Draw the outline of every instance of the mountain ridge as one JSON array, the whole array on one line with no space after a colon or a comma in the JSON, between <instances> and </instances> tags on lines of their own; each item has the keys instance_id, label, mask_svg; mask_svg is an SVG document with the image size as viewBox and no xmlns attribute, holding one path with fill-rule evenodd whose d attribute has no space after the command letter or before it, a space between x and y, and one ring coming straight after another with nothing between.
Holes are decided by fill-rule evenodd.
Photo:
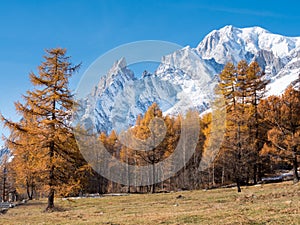
<instances>
[{"instance_id":1,"label":"mountain ridge","mask_svg":"<svg viewBox=\"0 0 300 225\"><path fill-rule=\"evenodd\" d=\"M153 102L157 102L165 114L177 114L193 108L202 113L210 107L210 101L213 97L213 91L217 81L217 76L228 61L236 64L241 60L245 60L249 63L256 60L271 81L268 94L279 94L283 92L287 85L297 78L300 71L300 37L286 37L278 34L274 34L267 30L257 26L256 27L238 28L229 25L217 30L213 30L194 48L187 46L161 58L161 63L153 74L147 73L139 78L128 68L125 57L117 60L106 75L102 77L92 92L83 102L82 121L87 127L95 127L97 132L104 131L109 133L112 129L123 130L133 125L138 114L143 114Z\"/></svg>"}]
</instances>

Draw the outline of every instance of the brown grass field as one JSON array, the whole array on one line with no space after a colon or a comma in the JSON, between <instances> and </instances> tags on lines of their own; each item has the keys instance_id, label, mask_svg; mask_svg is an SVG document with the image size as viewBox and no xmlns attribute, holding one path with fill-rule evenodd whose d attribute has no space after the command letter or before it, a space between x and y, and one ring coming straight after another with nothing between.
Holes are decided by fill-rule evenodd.
<instances>
[{"instance_id":1,"label":"brown grass field","mask_svg":"<svg viewBox=\"0 0 300 225\"><path fill-rule=\"evenodd\" d=\"M0 215L0 224L73 224L95 224L118 225L135 225L144 224L153 225L166 224L170 225L199 224L211 224L215 225L222 224L251 224L255 225L272 224L277 225L282 224L287 225L300 224L300 184L293 185L290 181L284 183L260 185L242 188L242 193L237 193L235 188L178 192L163 194L134 194L127 196L113 196L97 198L91 198L75 199L70 201L61 199L56 199L56 205L60 211L50 212L44 212L46 205L46 200L35 200L8 210L6 214ZM178 198L180 194L182 197Z\"/></svg>"}]
</instances>

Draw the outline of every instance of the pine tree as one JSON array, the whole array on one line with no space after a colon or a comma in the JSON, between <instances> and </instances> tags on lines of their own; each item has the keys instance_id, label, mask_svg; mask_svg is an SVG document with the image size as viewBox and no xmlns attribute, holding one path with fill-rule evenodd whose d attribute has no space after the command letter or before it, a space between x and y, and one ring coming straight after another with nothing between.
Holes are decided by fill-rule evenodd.
<instances>
[{"instance_id":1,"label":"pine tree","mask_svg":"<svg viewBox=\"0 0 300 225\"><path fill-rule=\"evenodd\" d=\"M48 200L47 209L51 211L54 207L54 202L55 192L59 194L63 189L65 195L74 194L74 189L80 188L81 183L78 177L81 173L79 168L86 165L85 161L82 159L69 123L72 111L75 103L72 95L68 87L69 79L78 69L79 65L73 66L69 61L70 57L65 55L66 49L57 48L55 49L46 50L45 60L38 68L38 74L30 73L30 80L35 88L24 96L24 103L16 102L16 110L22 117L26 119L26 123L9 121L2 116L2 119L7 127L9 127L12 133L17 135L16 143L20 139L20 145L26 147L30 144L31 146L29 150L31 154L33 149L44 155L38 158L45 166L42 183L47 188L48 194ZM32 124L28 118L33 118L34 122ZM24 144L26 138L30 141Z\"/></svg>"}]
</instances>

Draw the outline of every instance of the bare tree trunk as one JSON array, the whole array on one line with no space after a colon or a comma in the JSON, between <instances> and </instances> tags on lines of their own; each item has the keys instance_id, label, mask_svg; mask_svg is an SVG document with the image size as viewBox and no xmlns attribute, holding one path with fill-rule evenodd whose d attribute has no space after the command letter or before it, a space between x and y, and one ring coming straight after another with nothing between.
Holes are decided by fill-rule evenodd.
<instances>
[{"instance_id":1,"label":"bare tree trunk","mask_svg":"<svg viewBox=\"0 0 300 225\"><path fill-rule=\"evenodd\" d=\"M294 151L293 156L293 164L294 178L294 183L300 182L299 181L299 177L297 169L298 169L297 155Z\"/></svg>"},{"instance_id":2,"label":"bare tree trunk","mask_svg":"<svg viewBox=\"0 0 300 225\"><path fill-rule=\"evenodd\" d=\"M6 190L5 192L6 186L6 170L5 172L6 168L4 168L3 177L3 188L2 197L2 201L5 202L6 200Z\"/></svg>"},{"instance_id":3,"label":"bare tree trunk","mask_svg":"<svg viewBox=\"0 0 300 225\"><path fill-rule=\"evenodd\" d=\"M46 210L50 210L54 208L54 197L55 191L53 186L54 186L55 179L54 174L54 166L53 162L55 147L54 138L52 133L51 136L52 140L50 139L51 140L49 148L49 163L50 167L49 178L49 187L48 204ZM52 103L52 112L51 119L53 122L56 118L55 109L56 111L56 102L55 99ZM53 133L55 130L55 126L53 123L51 126ZM55 75L57 72L57 66L56 64Z\"/></svg>"},{"instance_id":4,"label":"bare tree trunk","mask_svg":"<svg viewBox=\"0 0 300 225\"><path fill-rule=\"evenodd\" d=\"M55 191L53 185L54 187L54 167L52 159L53 159L54 155L54 144L55 143L51 142L50 147L50 165L51 165L49 177L49 189L48 200L48 204L46 210L50 210L54 208L54 197Z\"/></svg>"},{"instance_id":5,"label":"bare tree trunk","mask_svg":"<svg viewBox=\"0 0 300 225\"><path fill-rule=\"evenodd\" d=\"M155 193L155 164L153 161L152 168L153 168L152 175L152 184L153 182L152 187L152 193Z\"/></svg>"},{"instance_id":6,"label":"bare tree trunk","mask_svg":"<svg viewBox=\"0 0 300 225\"><path fill-rule=\"evenodd\" d=\"M49 210L53 209L54 207L54 192L55 194L54 188L50 188L49 194L48 197L48 204L46 209Z\"/></svg>"},{"instance_id":7,"label":"bare tree trunk","mask_svg":"<svg viewBox=\"0 0 300 225\"><path fill-rule=\"evenodd\" d=\"M221 181L222 185L224 185L225 177L225 168L223 164L222 169L222 176Z\"/></svg>"},{"instance_id":8,"label":"bare tree trunk","mask_svg":"<svg viewBox=\"0 0 300 225\"><path fill-rule=\"evenodd\" d=\"M256 163L257 163L256 161L254 165L253 168L253 183L256 184L257 184L257 164Z\"/></svg>"},{"instance_id":9,"label":"bare tree trunk","mask_svg":"<svg viewBox=\"0 0 300 225\"><path fill-rule=\"evenodd\" d=\"M258 173L257 171L258 175L257 173L258 177L258 181L261 181L262 179L262 165L263 164L259 163L258 168Z\"/></svg>"},{"instance_id":10,"label":"bare tree trunk","mask_svg":"<svg viewBox=\"0 0 300 225\"><path fill-rule=\"evenodd\" d=\"M29 200L32 200L33 198L33 190L34 192L33 188L34 189L33 185L30 185L27 181L26 187L27 195Z\"/></svg>"},{"instance_id":11,"label":"bare tree trunk","mask_svg":"<svg viewBox=\"0 0 300 225\"><path fill-rule=\"evenodd\" d=\"M237 186L237 191L240 192L241 192L240 182L241 170L241 155L242 155L241 153L242 149L240 133L240 125L238 122L238 130L237 135L238 147L237 164L238 165L234 165L238 168L235 171L236 182Z\"/></svg>"},{"instance_id":12,"label":"bare tree trunk","mask_svg":"<svg viewBox=\"0 0 300 225\"><path fill-rule=\"evenodd\" d=\"M128 184L127 189L127 193L130 193L130 184L131 186L130 181L130 173L129 168L130 170L129 162L128 153L126 150L127 160L127 166L126 164L127 168L127 180Z\"/></svg>"},{"instance_id":13,"label":"bare tree trunk","mask_svg":"<svg viewBox=\"0 0 300 225\"><path fill-rule=\"evenodd\" d=\"M236 178L237 187L237 191L240 192L241 192L240 181L239 177Z\"/></svg>"},{"instance_id":14,"label":"bare tree trunk","mask_svg":"<svg viewBox=\"0 0 300 225\"><path fill-rule=\"evenodd\" d=\"M215 184L215 165L213 162L213 166L212 170L213 168L212 175L212 184L214 188Z\"/></svg>"}]
</instances>

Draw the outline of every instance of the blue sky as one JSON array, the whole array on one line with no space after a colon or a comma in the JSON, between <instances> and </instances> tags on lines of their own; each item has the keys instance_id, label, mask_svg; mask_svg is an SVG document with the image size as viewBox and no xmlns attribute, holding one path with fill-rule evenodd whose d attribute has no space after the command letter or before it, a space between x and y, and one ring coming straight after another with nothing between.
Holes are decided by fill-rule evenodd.
<instances>
[{"instance_id":1,"label":"blue sky","mask_svg":"<svg viewBox=\"0 0 300 225\"><path fill-rule=\"evenodd\" d=\"M260 26L274 33L278 33L287 36L300 36L300 18L298 1L275 1L268 0L260 1L256 0L248 1L221 1L217 0L211 1L152 1L134 0L122 1L110 0L104 1L88 0L56 0L48 1L44 0L10 1L0 2L0 80L0 110L5 116L14 120L19 119L14 110L14 102L21 99L21 95L31 88L28 78L28 72L35 72L37 67L41 63L45 48L62 47L67 48L68 54L72 56L72 62L77 63L83 62L80 72L71 80L71 88L75 89L82 75L89 65L100 56L109 50L125 43L142 40L160 40L173 42L183 46L188 45L195 47L211 30L220 28L229 24L239 27ZM7 133L0 125L0 133ZM0 140L0 145L4 144Z\"/></svg>"}]
</instances>

